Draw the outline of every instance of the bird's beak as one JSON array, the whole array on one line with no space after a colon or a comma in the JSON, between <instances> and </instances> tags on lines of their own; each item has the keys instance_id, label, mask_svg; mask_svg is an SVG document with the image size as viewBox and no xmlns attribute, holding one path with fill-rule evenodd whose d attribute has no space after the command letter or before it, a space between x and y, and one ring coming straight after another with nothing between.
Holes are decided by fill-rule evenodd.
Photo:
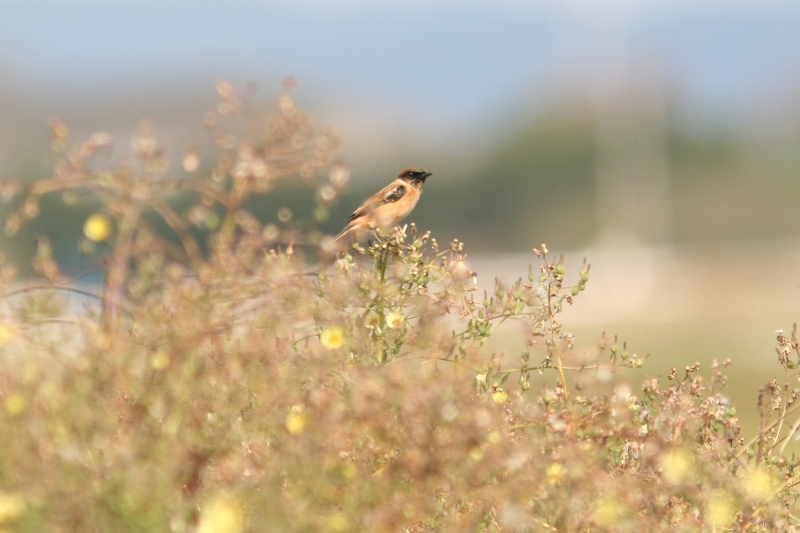
<instances>
[{"instance_id":1,"label":"bird's beak","mask_svg":"<svg viewBox=\"0 0 800 533\"><path fill-rule=\"evenodd\" d=\"M421 177L421 178L423 181L428 177L432 175L432 173L428 172L424 172Z\"/></svg>"}]
</instances>

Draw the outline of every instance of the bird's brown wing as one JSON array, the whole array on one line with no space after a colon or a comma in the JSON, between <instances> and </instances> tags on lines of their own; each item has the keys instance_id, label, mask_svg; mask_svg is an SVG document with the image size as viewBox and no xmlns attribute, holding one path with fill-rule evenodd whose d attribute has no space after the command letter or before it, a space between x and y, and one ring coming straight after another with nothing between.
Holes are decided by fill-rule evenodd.
<instances>
[{"instance_id":1,"label":"bird's brown wing","mask_svg":"<svg viewBox=\"0 0 800 533\"><path fill-rule=\"evenodd\" d=\"M381 205L398 201L401 198L406 194L407 189L404 184L393 182L367 200L355 211L351 214L348 220L351 221L361 217L373 211Z\"/></svg>"},{"instance_id":2,"label":"bird's brown wing","mask_svg":"<svg viewBox=\"0 0 800 533\"><path fill-rule=\"evenodd\" d=\"M381 192L387 191L383 198L380 204L386 204L398 201L401 198L406 194L407 188L404 184L400 184L393 187L388 187Z\"/></svg>"}]
</instances>

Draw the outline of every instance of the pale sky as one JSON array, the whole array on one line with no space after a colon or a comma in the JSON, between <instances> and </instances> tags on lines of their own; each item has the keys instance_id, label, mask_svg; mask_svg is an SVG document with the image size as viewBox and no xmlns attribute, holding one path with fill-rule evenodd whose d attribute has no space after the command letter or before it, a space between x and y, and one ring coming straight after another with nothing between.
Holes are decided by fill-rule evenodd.
<instances>
[{"instance_id":1,"label":"pale sky","mask_svg":"<svg viewBox=\"0 0 800 533\"><path fill-rule=\"evenodd\" d=\"M513 109L514 104L566 89L559 85L591 73L604 58L654 66L672 89L677 89L690 114L738 115L760 101L793 95L800 84L800 1L693 0L471 0L408 1L340 0L114 1L5 0L0 21L0 95L17 90L29 95L62 95L70 101L84 97L90 102L118 92L155 91L161 85L207 90L221 77L240 85L253 80L272 87L287 75L298 78L308 98L335 100L352 115L355 108L387 108L397 116L424 117L430 124L470 124L493 112Z\"/></svg>"}]
</instances>

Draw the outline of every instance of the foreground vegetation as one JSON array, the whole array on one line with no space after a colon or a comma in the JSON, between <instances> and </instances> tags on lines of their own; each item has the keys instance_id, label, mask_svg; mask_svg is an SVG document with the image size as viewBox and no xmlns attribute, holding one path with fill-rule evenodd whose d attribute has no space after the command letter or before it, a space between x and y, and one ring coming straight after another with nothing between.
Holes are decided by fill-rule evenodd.
<instances>
[{"instance_id":1,"label":"foreground vegetation","mask_svg":"<svg viewBox=\"0 0 800 533\"><path fill-rule=\"evenodd\" d=\"M20 284L10 262L0 267L2 314L0 325L0 528L9 531L186 531L230 533L244 531L794 531L797 520L796 459L784 450L797 431L794 379L800 351L798 333L778 337L778 352L786 383L768 383L760 394L761 431L750 443L743 438L734 409L723 394L726 362L676 369L664 381L626 382L625 372L643 361L614 340L602 339L591 353L577 351L558 314L587 288L589 266L571 269L541 246L532 252L532 265L516 283L497 283L492 293L477 292L460 241L444 245L412 226L343 252L318 230L347 181L347 169L335 162L336 136L313 126L286 94L261 117L223 82L217 111L205 117L220 153L210 164L190 149L176 166L147 122L132 143L133 157L112 159L110 139L101 133L74 144L65 125L52 122L53 148L62 156L52 178L26 185L4 182L2 193L10 208L5 231L13 233L38 214L41 197L58 195L69 204L94 204L78 246L104 273L97 295L79 289L55 260L50 242L40 238L34 267L39 277ZM302 181L311 188L316 203L308 214L281 208L272 220L260 221L246 210L247 202L288 180ZM487 352L485 341L503 327L523 327L527 337L514 354ZM73 302L79 297L92 302L79 312Z\"/></svg>"}]
</instances>

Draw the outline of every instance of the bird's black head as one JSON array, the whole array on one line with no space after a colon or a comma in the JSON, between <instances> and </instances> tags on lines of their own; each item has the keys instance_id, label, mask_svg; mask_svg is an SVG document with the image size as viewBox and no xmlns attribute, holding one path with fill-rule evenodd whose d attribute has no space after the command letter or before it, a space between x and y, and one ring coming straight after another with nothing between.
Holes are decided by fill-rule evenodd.
<instances>
[{"instance_id":1,"label":"bird's black head","mask_svg":"<svg viewBox=\"0 0 800 533\"><path fill-rule=\"evenodd\" d=\"M411 183L415 184L419 184L424 183L426 178L432 175L431 173L417 167L411 167L400 172L398 178Z\"/></svg>"}]
</instances>

